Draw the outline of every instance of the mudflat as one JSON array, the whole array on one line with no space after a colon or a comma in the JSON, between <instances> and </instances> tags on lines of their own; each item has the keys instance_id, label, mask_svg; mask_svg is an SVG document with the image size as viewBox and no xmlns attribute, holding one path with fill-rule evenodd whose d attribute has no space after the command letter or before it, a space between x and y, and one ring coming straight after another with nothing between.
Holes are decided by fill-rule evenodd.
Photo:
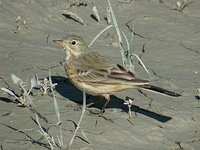
<instances>
[{"instance_id":1,"label":"mudflat","mask_svg":"<svg viewBox=\"0 0 200 150\"><path fill-rule=\"evenodd\" d=\"M130 149L140 149L151 150L160 149L165 150L192 149L196 150L200 148L200 104L197 90L200 86L200 30L199 26L200 22L200 1L195 1L181 2L171 0L167 1L155 0L138 1L136 0L110 0L120 29L130 41L133 24L134 26L134 33L133 40L130 46L132 52L140 56L143 62L149 71L150 75L146 73L142 67L138 64L138 60L134 57L134 62L136 75L142 78L150 80L156 85L181 94L182 96L177 98L173 98L145 91L139 92L135 90L129 90L118 93L111 97L111 101L108 106L104 114L105 118L98 118L97 115L91 114L91 110L97 112L100 110L104 103L96 97L90 97L86 103L95 102L95 104L88 108L81 123L81 128L92 144L89 144L80 131L80 129L70 149L104 149L108 150L115 149L119 150ZM55 44L52 40L59 39L67 35L73 34L82 37L89 44L98 33L108 26L106 22L108 2L105 0L101 1L93 0L83 0L69 1L61 0L57 1L37 0L20 0L16 1L8 0L1 0L0 6L0 86L14 90L16 93L20 93L19 88L11 81L11 74L14 74L27 83L27 90L30 86L30 80L36 73L40 80L48 77L49 68L51 69L52 79L57 85L55 88L55 93L60 111L62 126L64 144L67 146L71 139L75 129L74 123L77 123L81 115L82 92L72 85L67 78L64 68L61 63L65 58L65 54L61 47ZM35 120L37 116L28 108L20 107L11 101L14 97L8 96L2 89L0 92L0 145L1 149L35 149L51 149L43 136L38 132L39 128ZM54 108L53 99L51 95L41 95L40 90L34 90L32 98L38 112L48 120L48 124L40 120L41 125L49 131L56 141L59 134L59 130L57 126L50 126L57 122L57 119ZM93 44L90 48L100 53L109 57L117 63L122 64L121 55L117 35L113 27L105 31ZM134 98L134 102L132 108L132 118L128 119L128 107L123 103L126 96ZM98 22L94 19L92 10L95 5L102 21ZM84 25L74 16L67 14L67 12L73 12L84 20ZM123 39L125 50L127 42Z\"/></svg>"}]
</instances>

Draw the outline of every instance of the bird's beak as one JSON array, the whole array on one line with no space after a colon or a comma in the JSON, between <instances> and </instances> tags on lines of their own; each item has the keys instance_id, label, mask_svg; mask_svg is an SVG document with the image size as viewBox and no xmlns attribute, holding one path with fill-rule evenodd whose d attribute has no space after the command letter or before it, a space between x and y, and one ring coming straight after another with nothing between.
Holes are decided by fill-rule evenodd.
<instances>
[{"instance_id":1,"label":"bird's beak","mask_svg":"<svg viewBox=\"0 0 200 150\"><path fill-rule=\"evenodd\" d=\"M54 40L52 41L62 46L64 46L64 41L62 40Z\"/></svg>"}]
</instances>

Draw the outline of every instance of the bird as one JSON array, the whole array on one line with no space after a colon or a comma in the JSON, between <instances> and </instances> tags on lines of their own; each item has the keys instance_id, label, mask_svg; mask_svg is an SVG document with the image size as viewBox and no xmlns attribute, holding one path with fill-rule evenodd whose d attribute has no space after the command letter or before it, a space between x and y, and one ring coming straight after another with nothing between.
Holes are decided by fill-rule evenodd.
<instances>
[{"instance_id":1,"label":"bird","mask_svg":"<svg viewBox=\"0 0 200 150\"><path fill-rule=\"evenodd\" d=\"M142 79L138 77L131 71L127 69L121 65L116 63L109 58L97 52L90 49L85 41L81 37L74 35L69 35L61 39L56 40L52 40L63 47L66 53L66 58L63 64L66 72L69 79L79 90L83 91L92 96L97 96L101 97L106 100L101 111L103 113L106 107L110 100L110 96L118 92L128 89L136 89L141 90L141 89L150 91L173 97L177 97L181 96L180 94L170 91L155 85L151 84L149 80Z\"/></svg>"}]
</instances>

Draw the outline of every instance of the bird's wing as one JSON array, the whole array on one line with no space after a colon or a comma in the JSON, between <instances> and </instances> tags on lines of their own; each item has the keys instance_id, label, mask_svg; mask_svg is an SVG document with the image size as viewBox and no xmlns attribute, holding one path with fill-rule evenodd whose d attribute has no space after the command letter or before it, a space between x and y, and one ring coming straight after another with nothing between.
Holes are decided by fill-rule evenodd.
<instances>
[{"instance_id":1,"label":"bird's wing","mask_svg":"<svg viewBox=\"0 0 200 150\"><path fill-rule=\"evenodd\" d=\"M70 62L70 65L72 65L76 72L79 80L85 82L102 82L106 84L107 83L111 83L115 84L120 83L125 83L130 84L132 81L132 84L139 85L146 83L150 82L149 81L141 79L135 77L134 73L126 69L120 65L119 64L115 64L112 60L105 56L101 55L98 53L90 51L82 55L78 58Z\"/></svg>"}]
</instances>

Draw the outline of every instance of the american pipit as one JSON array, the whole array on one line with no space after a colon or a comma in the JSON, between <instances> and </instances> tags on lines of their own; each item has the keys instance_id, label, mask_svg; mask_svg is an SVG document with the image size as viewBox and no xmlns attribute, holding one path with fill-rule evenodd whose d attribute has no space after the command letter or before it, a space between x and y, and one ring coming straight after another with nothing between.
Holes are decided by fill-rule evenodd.
<instances>
[{"instance_id":1,"label":"american pipit","mask_svg":"<svg viewBox=\"0 0 200 150\"><path fill-rule=\"evenodd\" d=\"M69 35L60 40L53 40L62 46L66 51L66 59L64 63L64 67L68 76L70 80L76 87L82 91L84 91L89 94L95 96L100 96L105 98L106 102L102 109L102 113L110 100L110 95L113 95L114 93L128 89L142 89L152 91L166 95L174 97L182 96L180 94L161 88L157 86L152 85L148 80L141 79L136 77L134 73L118 64L114 63L111 59L96 52L89 50L87 45L85 41L81 38L77 36L73 35Z\"/></svg>"}]
</instances>

